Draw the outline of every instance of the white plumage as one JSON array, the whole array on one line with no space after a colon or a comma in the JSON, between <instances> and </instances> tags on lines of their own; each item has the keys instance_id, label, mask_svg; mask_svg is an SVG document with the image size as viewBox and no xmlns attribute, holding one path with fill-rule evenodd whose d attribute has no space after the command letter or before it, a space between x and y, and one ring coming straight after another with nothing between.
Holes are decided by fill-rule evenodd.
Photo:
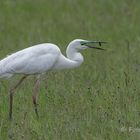
<instances>
[{"instance_id":1,"label":"white plumage","mask_svg":"<svg viewBox=\"0 0 140 140\"><path fill-rule=\"evenodd\" d=\"M14 74L36 74L43 73L51 69L55 64L61 53L58 47L55 45L48 43L44 44L41 44L33 46L17 52L13 54L12 54L0 61L0 76L3 77L9 77L13 75Z\"/></svg>"},{"instance_id":2,"label":"white plumage","mask_svg":"<svg viewBox=\"0 0 140 140\"><path fill-rule=\"evenodd\" d=\"M78 61L72 61L74 57L79 57L75 55L79 54L78 53L78 48L80 44L80 40L77 39L70 43L69 47L68 45L67 54L70 56L68 57L73 56L73 58L69 59L62 55L60 49L55 45L50 43L46 43L33 46L22 50L12 54L0 61L0 77L10 77L14 74L28 74L26 75L33 74L38 74L47 72L48 70L55 69L59 69L68 68L76 66L78 66ZM79 59L79 60L83 61L83 60L80 54ZM75 48L75 46L77 43L77 48Z\"/></svg>"}]
</instances>

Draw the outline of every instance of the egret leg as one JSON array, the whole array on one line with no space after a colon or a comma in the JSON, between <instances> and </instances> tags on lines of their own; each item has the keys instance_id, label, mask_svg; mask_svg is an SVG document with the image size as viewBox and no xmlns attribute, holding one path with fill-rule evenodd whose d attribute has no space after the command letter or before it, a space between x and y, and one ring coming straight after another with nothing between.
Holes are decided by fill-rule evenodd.
<instances>
[{"instance_id":1,"label":"egret leg","mask_svg":"<svg viewBox=\"0 0 140 140\"><path fill-rule=\"evenodd\" d=\"M34 106L35 112L37 116L38 117L39 117L38 112L37 106L38 106L37 102L37 98L39 91L40 81L40 77L39 75L35 81L33 88L33 91L32 98Z\"/></svg>"},{"instance_id":2,"label":"egret leg","mask_svg":"<svg viewBox=\"0 0 140 140\"><path fill-rule=\"evenodd\" d=\"M17 88L24 80L27 76L28 75L24 75L18 82L15 86L11 88L9 92L10 92L10 107L9 114L9 118L12 119L12 110L13 100L13 96Z\"/></svg>"}]
</instances>

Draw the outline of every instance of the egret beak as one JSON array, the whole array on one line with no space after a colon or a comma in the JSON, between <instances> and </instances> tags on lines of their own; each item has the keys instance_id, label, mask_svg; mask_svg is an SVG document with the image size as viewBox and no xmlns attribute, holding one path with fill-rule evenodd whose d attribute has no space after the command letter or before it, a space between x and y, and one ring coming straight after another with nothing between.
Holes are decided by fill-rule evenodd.
<instances>
[{"instance_id":1,"label":"egret beak","mask_svg":"<svg viewBox=\"0 0 140 140\"><path fill-rule=\"evenodd\" d=\"M92 48L102 50L106 50L100 47L99 47L92 46L92 44L96 44L94 43L99 44L99 46L103 45L102 44L102 43L106 43L108 42L100 41L83 41L82 40L81 45L84 45L90 48Z\"/></svg>"}]
</instances>

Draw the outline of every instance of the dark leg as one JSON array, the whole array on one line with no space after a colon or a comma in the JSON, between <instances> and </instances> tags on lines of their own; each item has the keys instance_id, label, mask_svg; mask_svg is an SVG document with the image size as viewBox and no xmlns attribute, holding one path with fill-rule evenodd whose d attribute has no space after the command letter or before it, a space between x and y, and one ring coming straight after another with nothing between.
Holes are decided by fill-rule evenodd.
<instances>
[{"instance_id":1,"label":"dark leg","mask_svg":"<svg viewBox=\"0 0 140 140\"><path fill-rule=\"evenodd\" d=\"M12 108L13 100L13 96L14 92L10 91L10 106L9 115L10 121L12 118Z\"/></svg>"},{"instance_id":2,"label":"dark leg","mask_svg":"<svg viewBox=\"0 0 140 140\"><path fill-rule=\"evenodd\" d=\"M37 116L38 117L39 117L37 107L38 103L37 105L37 98L39 90L38 92L40 84L40 76L38 77L37 78L34 84L33 89L32 99L33 101L35 112Z\"/></svg>"},{"instance_id":3,"label":"dark leg","mask_svg":"<svg viewBox=\"0 0 140 140\"><path fill-rule=\"evenodd\" d=\"M15 86L11 88L9 92L10 92L10 107L9 114L9 118L12 119L12 108L13 100L13 96L15 92L15 91L17 88L24 80L27 76L23 76L20 80Z\"/></svg>"}]
</instances>

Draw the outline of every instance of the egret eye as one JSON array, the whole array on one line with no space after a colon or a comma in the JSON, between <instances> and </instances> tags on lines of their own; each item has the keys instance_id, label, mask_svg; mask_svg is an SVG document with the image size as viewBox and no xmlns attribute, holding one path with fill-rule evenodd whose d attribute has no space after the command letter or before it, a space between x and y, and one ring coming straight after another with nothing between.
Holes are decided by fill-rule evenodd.
<instances>
[{"instance_id":1,"label":"egret eye","mask_svg":"<svg viewBox=\"0 0 140 140\"><path fill-rule=\"evenodd\" d=\"M85 45L87 43L85 41L81 41L80 43L81 45Z\"/></svg>"}]
</instances>

